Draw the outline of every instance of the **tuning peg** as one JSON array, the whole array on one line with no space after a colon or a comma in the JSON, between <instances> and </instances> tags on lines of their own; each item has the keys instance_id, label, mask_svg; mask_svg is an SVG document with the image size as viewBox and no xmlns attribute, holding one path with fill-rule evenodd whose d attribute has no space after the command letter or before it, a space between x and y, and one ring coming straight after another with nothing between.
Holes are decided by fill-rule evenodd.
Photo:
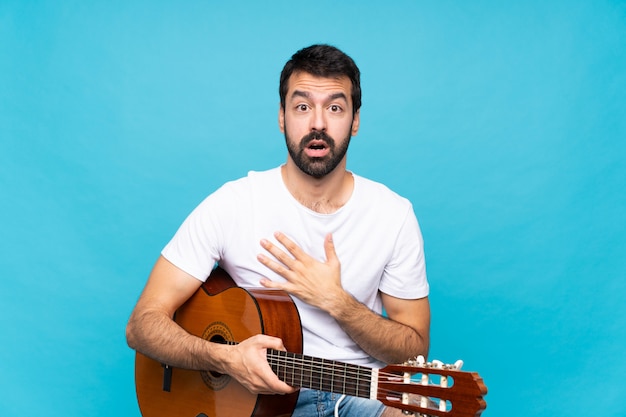
<instances>
[{"instance_id":1,"label":"tuning peg","mask_svg":"<svg viewBox=\"0 0 626 417\"><path fill-rule=\"evenodd\" d=\"M463 361L459 359L459 360L455 362L452 364L443 366L444 369L448 369L454 371L460 371L463 366Z\"/></svg>"}]
</instances>

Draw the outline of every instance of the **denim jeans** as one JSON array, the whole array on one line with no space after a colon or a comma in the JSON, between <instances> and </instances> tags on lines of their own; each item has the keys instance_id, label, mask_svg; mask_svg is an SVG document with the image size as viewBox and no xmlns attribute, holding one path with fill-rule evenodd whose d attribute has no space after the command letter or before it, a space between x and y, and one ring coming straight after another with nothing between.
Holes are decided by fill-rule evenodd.
<instances>
[{"instance_id":1,"label":"denim jeans","mask_svg":"<svg viewBox=\"0 0 626 417\"><path fill-rule=\"evenodd\" d=\"M306 389L301 389L296 407L292 417L334 417L336 404L339 400L338 417L380 417L384 409L384 405L380 401L348 396L341 398L341 394L337 394L314 390Z\"/></svg>"}]
</instances>

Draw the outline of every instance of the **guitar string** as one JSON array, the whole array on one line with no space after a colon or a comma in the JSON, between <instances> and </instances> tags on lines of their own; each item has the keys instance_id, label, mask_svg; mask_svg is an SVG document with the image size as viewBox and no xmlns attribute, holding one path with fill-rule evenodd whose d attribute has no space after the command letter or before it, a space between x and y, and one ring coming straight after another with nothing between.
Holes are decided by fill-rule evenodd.
<instances>
[{"instance_id":1,"label":"guitar string","mask_svg":"<svg viewBox=\"0 0 626 417\"><path fill-rule=\"evenodd\" d=\"M281 365L288 367L295 365L299 365L304 366L303 370L312 372L309 378L312 384L312 379L319 380L313 376L316 372L319 377L320 386L327 385L332 385L335 381L321 380L322 375L330 374L352 378L352 384L343 382L344 389L349 387L359 391L359 382L361 379L363 385L367 384L369 387L369 380L371 380L371 369L351 364L345 364L334 361L314 358L306 356L300 356L283 352L274 351L274 353L268 353L268 360L271 365L275 365L280 369ZM298 377L293 374L291 374L291 382L297 382ZM303 381L305 374L300 374L300 380Z\"/></svg>"},{"instance_id":2,"label":"guitar string","mask_svg":"<svg viewBox=\"0 0 626 417\"><path fill-rule=\"evenodd\" d=\"M292 365L299 364L304 365L308 362L311 372L318 372L321 376L330 369L333 376L336 370L343 371L344 377L349 377L358 382L353 382L356 396L360 396L359 381L363 377L363 382L367 387L363 389L367 392L367 398L370 398L371 381L373 368L330 360L321 359L305 355L271 349L267 349L267 358L270 365L280 366L281 365L289 365L285 360L290 360ZM404 381L404 377L392 372L379 372L378 378L386 379L398 383ZM411 379L409 383L403 382L404 385L426 387L451 388L432 383L429 379L425 385L420 378L420 382L416 382ZM441 410L430 402L425 406L416 401L413 406L417 412ZM389 400L389 394L393 394L391 398L398 398L399 391L379 387L377 393L383 395ZM441 401L448 401L444 396L438 397L427 396L437 403ZM427 368L414 372L414 374L431 375ZM347 393L346 389L346 385L351 385L343 382L344 390L339 393ZM233 345L238 343L229 340L226 344ZM295 382L292 374L292 383L296 383ZM482 395L475 398L482 398ZM320 380L320 385L324 382ZM418 394L419 397L424 397Z\"/></svg>"},{"instance_id":3,"label":"guitar string","mask_svg":"<svg viewBox=\"0 0 626 417\"><path fill-rule=\"evenodd\" d=\"M382 395L389 401L397 401L396 405L412 411L421 413L425 416L434 411L449 413L451 408L446 404L446 408L442 410L441 405L441 401L449 401L445 397L441 398L438 396L416 394L409 404L402 403L402 390L395 390L378 387L376 394L378 399ZM360 395L361 390L352 391L330 390L333 392L370 398L371 388L372 368L360 367L357 371L361 372L356 378L363 375L363 382L366 386L363 388L364 394ZM324 374L324 370L332 369L338 367L342 369L344 364L340 362L333 362L329 360L329 364L319 364L316 368L321 378ZM388 372L381 372L379 377L392 379L399 383L405 379L397 374ZM270 364L289 366L294 364L285 363L285 361L277 361L274 359L284 359L285 355L269 356ZM427 387L439 387L439 385L433 384L429 381L427 385L412 381L408 383L403 382L404 385ZM327 387L323 387L324 381L320 380L321 385L318 389L329 391L328 382L326 382ZM297 364L302 365L300 358L293 356L290 358L298 360ZM424 398L429 400L425 403L420 400ZM314 357L312 363L319 359ZM352 365L348 365L359 368L359 365ZM306 388L316 388L311 385ZM353 375L358 374L353 371ZM288 378L284 378L286 383Z\"/></svg>"},{"instance_id":4,"label":"guitar string","mask_svg":"<svg viewBox=\"0 0 626 417\"><path fill-rule=\"evenodd\" d=\"M281 351L273 351L273 353L268 352L268 358L270 365L274 365L278 366L282 365L287 366L296 364L301 365L309 365L311 372L318 372L320 377L326 373L334 373L338 370L347 377L358 379L362 377L367 386L367 397L369 397L369 392L372 375L372 369L370 368L328 360L328 363L325 362L319 363L320 359ZM388 372L379 373L379 378L385 378L398 383L404 381L404 377L394 373ZM432 384L430 381L426 384L410 380L410 382L403 382L404 385L446 388L436 384ZM377 392L384 395L393 394L396 398L399 391L384 388L379 388ZM426 410L434 410L438 408L425 407L421 407ZM428 370L424 370L424 372L416 372L416 374L428 374ZM357 381L354 386L358 395L358 382ZM320 386L323 388L325 382L320 379ZM345 390L345 382L344 385L344 391L338 390L340 393L351 392ZM352 368L350 375L345 370ZM292 363L288 363L285 359L291 359ZM292 383L296 382L295 379L292 374ZM326 385L330 384L326 381ZM310 370L306 367L305 370ZM440 398L435 399L440 401Z\"/></svg>"},{"instance_id":5,"label":"guitar string","mask_svg":"<svg viewBox=\"0 0 626 417\"><path fill-rule=\"evenodd\" d=\"M313 371L316 364L320 374L324 374L324 370L330 369L333 372L338 369L351 369L354 371L350 376L357 378L361 376L371 378L373 368L326 359L313 357L306 355L272 349L267 349L267 357L268 361L275 360L269 364L279 366L285 363L285 359L291 360L291 365L300 364L310 364L310 370ZM381 377L400 381L404 380L404 377L392 372L379 372L379 378ZM420 368L421 370L411 373L416 374L425 374L429 375L434 373L426 368ZM411 385L421 386L425 384L420 382L418 383L411 381ZM229 341L225 344L236 346L237 342ZM443 388L451 388L449 387L442 387L436 384L429 384L430 385ZM349 376L349 374L344 373L345 376Z\"/></svg>"},{"instance_id":6,"label":"guitar string","mask_svg":"<svg viewBox=\"0 0 626 417\"><path fill-rule=\"evenodd\" d=\"M279 366L283 364L298 365L296 364L309 365L310 371L318 371L322 374L339 370L351 370L352 372L348 374L344 373L346 375L366 376L372 373L373 368L364 367L357 365L344 363L330 360L320 359L304 356L291 356L287 354L274 354L268 353L268 360L275 360L270 363ZM399 376L397 373L387 372L383 372L378 375L391 379L403 380L403 376ZM412 372L415 374L433 374L427 370ZM415 385L423 385L419 383Z\"/></svg>"},{"instance_id":7,"label":"guitar string","mask_svg":"<svg viewBox=\"0 0 626 417\"><path fill-rule=\"evenodd\" d=\"M365 376L372 373L373 369L367 367L330 360L324 359L320 359L304 355L295 354L281 351L272 351L278 353L270 353L269 350L267 356L269 360L273 360L272 364L277 365L286 364L295 365L299 364L304 365L309 365L311 371L319 371L320 373L331 372L338 370L348 369L353 370L352 375L361 375ZM379 372L379 376L386 377L390 379L394 379L403 380L404 378L396 373L390 372ZM426 369L421 369L411 373L418 374L434 374Z\"/></svg>"}]
</instances>

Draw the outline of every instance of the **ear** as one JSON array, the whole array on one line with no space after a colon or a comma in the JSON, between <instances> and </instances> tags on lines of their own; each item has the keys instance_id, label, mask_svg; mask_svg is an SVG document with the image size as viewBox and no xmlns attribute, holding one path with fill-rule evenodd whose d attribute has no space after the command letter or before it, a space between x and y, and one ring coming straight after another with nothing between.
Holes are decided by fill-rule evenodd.
<instances>
[{"instance_id":1,"label":"ear","mask_svg":"<svg viewBox=\"0 0 626 417\"><path fill-rule=\"evenodd\" d=\"M285 133L285 111L282 105L279 106L278 120L279 128L282 133Z\"/></svg>"},{"instance_id":2,"label":"ear","mask_svg":"<svg viewBox=\"0 0 626 417\"><path fill-rule=\"evenodd\" d=\"M356 136L358 132L360 124L360 110L361 109L357 110L353 117L352 127L351 136Z\"/></svg>"}]
</instances>

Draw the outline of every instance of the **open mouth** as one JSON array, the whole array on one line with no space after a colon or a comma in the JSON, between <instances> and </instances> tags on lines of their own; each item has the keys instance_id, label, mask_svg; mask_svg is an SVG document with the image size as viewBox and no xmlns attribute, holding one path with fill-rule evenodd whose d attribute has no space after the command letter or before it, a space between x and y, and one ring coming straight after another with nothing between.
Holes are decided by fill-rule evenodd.
<instances>
[{"instance_id":1,"label":"open mouth","mask_svg":"<svg viewBox=\"0 0 626 417\"><path fill-rule=\"evenodd\" d=\"M327 146L323 143L319 144L310 144L308 147L311 149L318 150L327 148L325 147Z\"/></svg>"},{"instance_id":2,"label":"open mouth","mask_svg":"<svg viewBox=\"0 0 626 417\"><path fill-rule=\"evenodd\" d=\"M321 140L312 140L305 149L305 153L310 157L323 157L327 155L330 149L328 145L325 141Z\"/></svg>"}]
</instances>

